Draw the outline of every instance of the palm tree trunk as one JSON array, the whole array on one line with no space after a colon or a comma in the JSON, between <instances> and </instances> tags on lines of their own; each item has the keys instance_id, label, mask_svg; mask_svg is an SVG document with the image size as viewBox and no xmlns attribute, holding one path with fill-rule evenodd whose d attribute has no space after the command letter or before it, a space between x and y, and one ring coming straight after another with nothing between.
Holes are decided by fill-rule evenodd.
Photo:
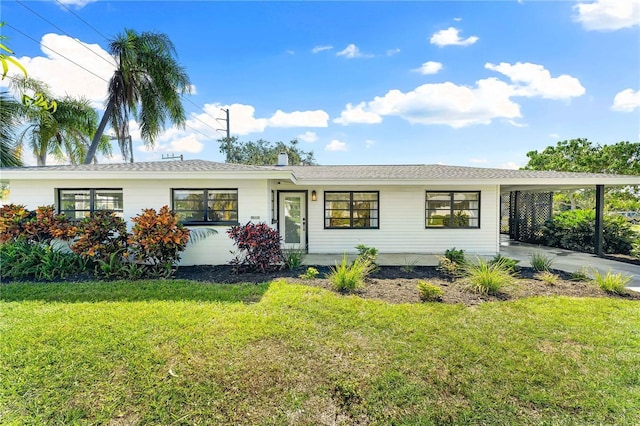
<instances>
[{"instance_id":1,"label":"palm tree trunk","mask_svg":"<svg viewBox=\"0 0 640 426\"><path fill-rule=\"evenodd\" d=\"M90 146L85 157L83 164L91 164L94 158L101 138L103 134L105 128L108 122L114 107L114 101L110 100L105 111L101 121Z\"/></svg>"}]
</instances>

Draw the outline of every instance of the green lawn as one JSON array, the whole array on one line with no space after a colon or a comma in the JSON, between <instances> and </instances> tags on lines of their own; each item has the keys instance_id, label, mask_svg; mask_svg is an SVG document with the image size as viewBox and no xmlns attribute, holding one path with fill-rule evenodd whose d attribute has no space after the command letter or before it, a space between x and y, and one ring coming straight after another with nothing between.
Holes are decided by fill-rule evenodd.
<instances>
[{"instance_id":1,"label":"green lawn","mask_svg":"<svg viewBox=\"0 0 640 426\"><path fill-rule=\"evenodd\" d=\"M336 294L320 289L277 282L261 285L216 285L179 281L148 281L139 283L11 284L0 286L0 424L42 424L357 424L640 424L640 304L618 299L537 298L511 302L487 303L473 308L443 304L395 305Z\"/></svg>"}]
</instances>

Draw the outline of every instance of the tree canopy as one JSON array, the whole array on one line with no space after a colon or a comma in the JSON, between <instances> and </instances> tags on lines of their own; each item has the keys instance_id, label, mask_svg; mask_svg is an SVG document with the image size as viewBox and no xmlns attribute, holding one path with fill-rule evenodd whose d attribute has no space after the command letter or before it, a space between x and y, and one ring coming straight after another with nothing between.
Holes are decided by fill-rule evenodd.
<instances>
[{"instance_id":1,"label":"tree canopy","mask_svg":"<svg viewBox=\"0 0 640 426\"><path fill-rule=\"evenodd\" d=\"M633 143L625 141L610 145L603 145L595 144L585 139L572 139L558 142L556 146L549 146L541 152L535 151L528 152L529 161L523 169L528 170L550 170L574 172L609 173L631 175L640 175L640 143Z\"/></svg>"},{"instance_id":2,"label":"tree canopy","mask_svg":"<svg viewBox=\"0 0 640 426\"><path fill-rule=\"evenodd\" d=\"M233 137L220 139L220 152L225 154L227 163L259 165L273 165L277 164L279 152L287 152L289 159L289 164L296 165L312 165L317 164L312 151L307 152L301 149L298 145L299 143L297 139L293 139L287 144L281 141L273 143L262 139L255 141L240 142L236 136L231 136Z\"/></svg>"}]
</instances>

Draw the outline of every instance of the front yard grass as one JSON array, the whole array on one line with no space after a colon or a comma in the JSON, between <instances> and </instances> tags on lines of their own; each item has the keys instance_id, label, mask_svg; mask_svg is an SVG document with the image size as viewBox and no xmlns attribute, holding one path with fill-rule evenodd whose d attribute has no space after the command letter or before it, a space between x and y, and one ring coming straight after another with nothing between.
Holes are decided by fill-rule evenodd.
<instances>
[{"instance_id":1,"label":"front yard grass","mask_svg":"<svg viewBox=\"0 0 640 426\"><path fill-rule=\"evenodd\" d=\"M542 297L474 306L431 304L390 304L279 281L261 285L220 285L181 281L144 281L132 283L21 283L0 285L0 417L2 424L389 424L640 424L640 310L636 301L607 298Z\"/></svg>"}]
</instances>

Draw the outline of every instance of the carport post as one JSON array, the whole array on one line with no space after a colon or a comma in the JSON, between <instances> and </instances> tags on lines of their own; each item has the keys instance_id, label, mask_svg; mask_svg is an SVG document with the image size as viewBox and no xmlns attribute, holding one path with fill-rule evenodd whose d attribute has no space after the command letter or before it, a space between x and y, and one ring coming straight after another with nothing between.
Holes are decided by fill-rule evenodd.
<instances>
[{"instance_id":1,"label":"carport post","mask_svg":"<svg viewBox=\"0 0 640 426\"><path fill-rule=\"evenodd\" d=\"M595 227L594 246L594 250L596 255L602 257L604 253L603 252L603 220L604 198L604 185L596 185L596 194L595 217Z\"/></svg>"}]
</instances>

